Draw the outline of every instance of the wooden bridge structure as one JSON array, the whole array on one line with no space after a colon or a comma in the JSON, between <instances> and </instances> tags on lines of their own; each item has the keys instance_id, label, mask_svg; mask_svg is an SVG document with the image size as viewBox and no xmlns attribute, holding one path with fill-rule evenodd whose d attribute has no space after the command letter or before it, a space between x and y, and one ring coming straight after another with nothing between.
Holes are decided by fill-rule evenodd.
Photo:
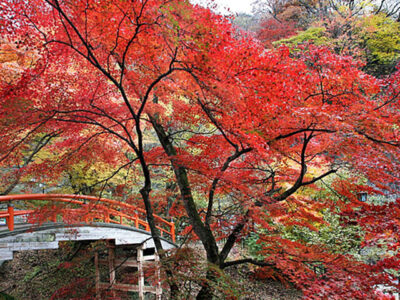
<instances>
[{"instance_id":1,"label":"wooden bridge structure","mask_svg":"<svg viewBox=\"0 0 400 300\"><path fill-rule=\"evenodd\" d=\"M14 195L0 196L0 224L0 261L11 260L15 251L48 249L56 249L61 241L91 241L106 240L108 258L99 257L99 253L94 252L96 299L103 299L103 291L114 291L137 292L140 299L144 299L144 293L152 293L156 295L156 299L161 299L162 291L158 257L146 218L146 211L130 204L114 200L91 196L56 194L27 194L23 195ZM170 249L175 247L175 225L159 216L153 215L161 235L161 241L164 249ZM125 268L134 269L137 273L137 280L134 284L118 282L117 271ZM153 265L154 277L152 286L146 285L144 268ZM107 265L107 276L101 275L101 270L105 270L103 265ZM127 252L121 251L121 249L131 249ZM127 256L123 253L131 253Z\"/></svg>"}]
</instances>

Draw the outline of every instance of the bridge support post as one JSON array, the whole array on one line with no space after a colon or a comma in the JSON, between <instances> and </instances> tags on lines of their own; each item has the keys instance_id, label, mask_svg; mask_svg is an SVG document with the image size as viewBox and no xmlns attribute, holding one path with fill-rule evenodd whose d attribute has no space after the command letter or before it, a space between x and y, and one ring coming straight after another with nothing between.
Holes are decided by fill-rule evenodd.
<instances>
[{"instance_id":1,"label":"bridge support post","mask_svg":"<svg viewBox=\"0 0 400 300\"><path fill-rule=\"evenodd\" d=\"M113 285L115 282L115 245L112 241L108 241L107 243L108 251L109 267L110 281L110 285Z\"/></svg>"},{"instance_id":2,"label":"bridge support post","mask_svg":"<svg viewBox=\"0 0 400 300\"><path fill-rule=\"evenodd\" d=\"M143 262L143 247L141 246L137 248L137 253L138 271L138 277L139 275L138 282L138 286L139 300L143 300L144 298L144 281Z\"/></svg>"},{"instance_id":3,"label":"bridge support post","mask_svg":"<svg viewBox=\"0 0 400 300\"><path fill-rule=\"evenodd\" d=\"M95 284L96 296L96 300L101 300L100 289L100 278L99 261L99 255L97 251L96 250L94 259L95 265Z\"/></svg>"},{"instance_id":4,"label":"bridge support post","mask_svg":"<svg viewBox=\"0 0 400 300\"><path fill-rule=\"evenodd\" d=\"M108 251L109 271L110 285L113 298L114 297L116 297L115 289L113 287L114 284L116 284L116 280L115 261L115 241L113 240L108 240L107 243Z\"/></svg>"},{"instance_id":5,"label":"bridge support post","mask_svg":"<svg viewBox=\"0 0 400 300\"><path fill-rule=\"evenodd\" d=\"M156 300L161 300L162 294L161 278L160 265L160 260L158 255L156 251L154 255L155 264L156 280L157 280L156 291Z\"/></svg>"}]
</instances>

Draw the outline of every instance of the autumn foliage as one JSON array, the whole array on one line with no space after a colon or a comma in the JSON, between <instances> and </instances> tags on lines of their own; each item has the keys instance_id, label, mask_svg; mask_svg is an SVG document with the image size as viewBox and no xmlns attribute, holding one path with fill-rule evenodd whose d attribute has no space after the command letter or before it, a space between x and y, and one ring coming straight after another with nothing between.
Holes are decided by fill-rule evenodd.
<instances>
[{"instance_id":1,"label":"autumn foliage","mask_svg":"<svg viewBox=\"0 0 400 300\"><path fill-rule=\"evenodd\" d=\"M261 268L259 273L286 279L302 289L306 299L375 299L375 284L393 284L393 277L388 270L399 270L398 235L400 204L397 200L377 205L360 202L356 194L367 190L370 195L392 196L398 193L400 151L399 130L400 70L380 80L361 71L361 64L350 57L336 55L326 48L306 45L294 52L284 46L268 52L257 39L237 35L227 19L186 1L90 1L29 0L2 2L0 27L6 45L23 42L25 54L34 52L33 64L21 64L12 81L1 82L0 113L0 161L4 166L19 163L29 145L39 135L53 134L56 138L44 147L49 153L20 171L48 181L63 177L68 166L83 161L101 168L105 164L126 175L131 190L130 201L137 201L145 208L157 247L158 232L151 220L153 211L172 214L185 232L200 240L207 254L208 262L221 269L241 263L253 263ZM327 210L343 216L341 226L355 223L362 227L359 234L364 247L383 240L392 250L372 265L346 253L333 252L328 246L283 236L283 229L297 227L317 231L322 226L330 226L322 217ZM261 259L246 257L233 261L229 255L237 241L247 238L257 232ZM213 292L205 279L198 299L209 299ZM210 266L206 280L216 280ZM177 297L177 288L171 283L171 296ZM328 192L322 193L322 181L329 186ZM167 276L173 279L173 270L166 267ZM123 187L118 187L117 197L125 194Z\"/></svg>"}]
</instances>

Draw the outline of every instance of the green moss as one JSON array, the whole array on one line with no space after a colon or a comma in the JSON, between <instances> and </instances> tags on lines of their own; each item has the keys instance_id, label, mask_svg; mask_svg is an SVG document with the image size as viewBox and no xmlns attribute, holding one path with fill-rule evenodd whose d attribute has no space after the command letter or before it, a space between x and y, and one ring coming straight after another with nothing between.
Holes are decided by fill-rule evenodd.
<instances>
[{"instance_id":1,"label":"green moss","mask_svg":"<svg viewBox=\"0 0 400 300\"><path fill-rule=\"evenodd\" d=\"M4 293L0 292L0 300L15 300L15 298Z\"/></svg>"}]
</instances>

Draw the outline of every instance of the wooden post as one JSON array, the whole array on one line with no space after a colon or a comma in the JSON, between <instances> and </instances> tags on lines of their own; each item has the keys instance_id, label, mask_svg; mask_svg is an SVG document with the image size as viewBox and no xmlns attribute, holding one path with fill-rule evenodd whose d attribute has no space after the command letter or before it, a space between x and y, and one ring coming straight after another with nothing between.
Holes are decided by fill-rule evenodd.
<instances>
[{"instance_id":1,"label":"wooden post","mask_svg":"<svg viewBox=\"0 0 400 300\"><path fill-rule=\"evenodd\" d=\"M142 246L141 246L137 248L137 252L138 270L138 284L139 300L144 300L144 282L143 263L143 251Z\"/></svg>"},{"instance_id":2,"label":"wooden post","mask_svg":"<svg viewBox=\"0 0 400 300\"><path fill-rule=\"evenodd\" d=\"M156 286L156 300L161 300L162 294L161 278L160 269L160 260L158 255L156 251L154 255L155 259L155 263L156 281L157 279Z\"/></svg>"},{"instance_id":3,"label":"wooden post","mask_svg":"<svg viewBox=\"0 0 400 300\"><path fill-rule=\"evenodd\" d=\"M95 266L95 282L96 296L96 300L100 300L101 299L100 292L100 276L99 263L98 252L95 252L95 258L94 256Z\"/></svg>"},{"instance_id":4,"label":"wooden post","mask_svg":"<svg viewBox=\"0 0 400 300\"><path fill-rule=\"evenodd\" d=\"M135 217L135 227L138 228L139 228L139 224L138 215L136 212Z\"/></svg>"},{"instance_id":5,"label":"wooden post","mask_svg":"<svg viewBox=\"0 0 400 300\"><path fill-rule=\"evenodd\" d=\"M109 267L110 281L110 285L113 285L115 282L115 246L110 240L108 243L108 251Z\"/></svg>"},{"instance_id":6,"label":"wooden post","mask_svg":"<svg viewBox=\"0 0 400 300\"><path fill-rule=\"evenodd\" d=\"M105 220L106 223L110 223L110 212L107 210L105 210L105 216L104 214Z\"/></svg>"},{"instance_id":7,"label":"wooden post","mask_svg":"<svg viewBox=\"0 0 400 300\"><path fill-rule=\"evenodd\" d=\"M52 210L51 215L51 222L56 223L57 221L56 206L53 204L51 207Z\"/></svg>"},{"instance_id":8,"label":"wooden post","mask_svg":"<svg viewBox=\"0 0 400 300\"><path fill-rule=\"evenodd\" d=\"M110 284L110 288L112 293L112 297L116 298L115 290L113 286L116 282L115 262L115 243L112 241L108 241L108 254L109 264Z\"/></svg>"},{"instance_id":9,"label":"wooden post","mask_svg":"<svg viewBox=\"0 0 400 300\"><path fill-rule=\"evenodd\" d=\"M82 206L83 206L84 217L83 219L84 223L89 223L89 208L87 204L83 204Z\"/></svg>"},{"instance_id":10,"label":"wooden post","mask_svg":"<svg viewBox=\"0 0 400 300\"><path fill-rule=\"evenodd\" d=\"M12 204L8 204L8 216L6 220L7 221L8 229L11 231L15 230L14 229L14 208Z\"/></svg>"},{"instance_id":11,"label":"wooden post","mask_svg":"<svg viewBox=\"0 0 400 300\"><path fill-rule=\"evenodd\" d=\"M175 225L173 222L171 225L171 235L173 243L177 242L176 241L175 230Z\"/></svg>"}]
</instances>

